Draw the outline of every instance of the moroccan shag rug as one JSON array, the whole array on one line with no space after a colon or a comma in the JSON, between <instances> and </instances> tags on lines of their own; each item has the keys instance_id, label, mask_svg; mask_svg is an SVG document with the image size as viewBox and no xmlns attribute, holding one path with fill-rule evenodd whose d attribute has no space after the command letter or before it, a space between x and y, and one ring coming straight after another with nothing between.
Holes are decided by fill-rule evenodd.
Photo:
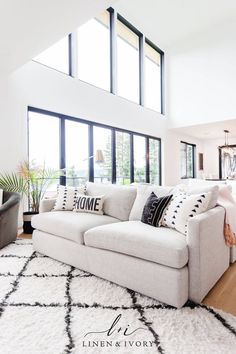
<instances>
[{"instance_id":1,"label":"moroccan shag rug","mask_svg":"<svg viewBox=\"0 0 236 354\"><path fill-rule=\"evenodd\" d=\"M236 317L202 305L188 302L185 307L179 310L121 287L92 275L56 261L33 251L31 240L18 240L0 251L0 354L47 354L126 353L207 354L231 354L236 353Z\"/></svg>"}]
</instances>

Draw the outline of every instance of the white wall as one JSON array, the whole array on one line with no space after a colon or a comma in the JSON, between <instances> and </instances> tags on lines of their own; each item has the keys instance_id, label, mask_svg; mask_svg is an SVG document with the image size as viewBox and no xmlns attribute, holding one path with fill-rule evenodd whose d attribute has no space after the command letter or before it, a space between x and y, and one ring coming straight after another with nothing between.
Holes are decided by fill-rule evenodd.
<instances>
[{"instance_id":1,"label":"white wall","mask_svg":"<svg viewBox=\"0 0 236 354\"><path fill-rule=\"evenodd\" d=\"M219 178L219 158L218 147L224 145L224 140L222 139L209 139L207 140L203 140L202 145L203 143L204 159L204 174L206 178ZM236 138L229 138L229 144L236 144Z\"/></svg>"},{"instance_id":2,"label":"white wall","mask_svg":"<svg viewBox=\"0 0 236 354\"><path fill-rule=\"evenodd\" d=\"M191 38L192 39L183 43L178 43L169 56L168 94L170 104L168 108L172 123L171 127L180 127L225 120L236 118L235 91L236 93L236 68L235 23L234 22L214 28L210 31Z\"/></svg>"},{"instance_id":3,"label":"white wall","mask_svg":"<svg viewBox=\"0 0 236 354\"><path fill-rule=\"evenodd\" d=\"M180 154L180 142L183 141L196 145L196 152L195 156L196 160L196 177L201 179L202 174L198 167L198 153L202 153L203 149L202 142L197 139L184 134L176 133L173 131L167 130L166 136L164 140L164 147L163 145L164 153L164 159L163 164L164 162L163 170L165 178L165 184L170 185L174 185L180 183L184 183L188 181L181 178Z\"/></svg>"},{"instance_id":4,"label":"white wall","mask_svg":"<svg viewBox=\"0 0 236 354\"><path fill-rule=\"evenodd\" d=\"M2 86L2 93L3 100L0 106L1 128L0 151L5 153L0 153L0 171L14 170L20 162L27 157L27 107L31 106L76 117L82 118L162 138L163 156L163 183L168 184L174 184L180 182L179 144L180 140L186 140L191 143L195 143L196 139L181 136L167 131L167 119L160 114L151 110L145 108L78 80L74 79L38 63L34 62L30 62L10 76Z\"/></svg>"}]
</instances>

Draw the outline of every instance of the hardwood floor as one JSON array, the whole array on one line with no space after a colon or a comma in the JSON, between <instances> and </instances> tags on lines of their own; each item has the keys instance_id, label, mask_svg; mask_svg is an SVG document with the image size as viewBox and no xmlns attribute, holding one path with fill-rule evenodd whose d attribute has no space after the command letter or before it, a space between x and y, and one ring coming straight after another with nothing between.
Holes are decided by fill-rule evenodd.
<instances>
[{"instance_id":1,"label":"hardwood floor","mask_svg":"<svg viewBox=\"0 0 236 354\"><path fill-rule=\"evenodd\" d=\"M233 263L223 275L212 289L207 295L203 301L204 304L217 308L230 313L236 316L236 262Z\"/></svg>"},{"instance_id":2,"label":"hardwood floor","mask_svg":"<svg viewBox=\"0 0 236 354\"><path fill-rule=\"evenodd\" d=\"M232 314L236 316L236 262L231 265L204 299L203 302L206 305L211 306L224 311ZM30 239L32 235L21 233L18 237L23 238Z\"/></svg>"}]
</instances>

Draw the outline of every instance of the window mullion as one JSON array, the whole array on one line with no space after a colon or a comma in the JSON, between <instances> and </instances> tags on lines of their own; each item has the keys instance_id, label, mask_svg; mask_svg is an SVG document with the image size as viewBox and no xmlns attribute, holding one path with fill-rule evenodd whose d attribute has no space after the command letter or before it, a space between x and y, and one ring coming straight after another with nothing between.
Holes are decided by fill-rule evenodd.
<instances>
[{"instance_id":1,"label":"window mullion","mask_svg":"<svg viewBox=\"0 0 236 354\"><path fill-rule=\"evenodd\" d=\"M146 183L150 183L150 149L149 138L146 138Z\"/></svg>"},{"instance_id":2,"label":"window mullion","mask_svg":"<svg viewBox=\"0 0 236 354\"><path fill-rule=\"evenodd\" d=\"M116 133L115 129L113 129L111 135L111 147L112 163L112 183L115 184L116 182Z\"/></svg>"},{"instance_id":3,"label":"window mullion","mask_svg":"<svg viewBox=\"0 0 236 354\"><path fill-rule=\"evenodd\" d=\"M69 48L70 56L70 76L77 78L78 76L78 54L77 35L77 31L74 32L70 34L69 44L70 50Z\"/></svg>"},{"instance_id":4,"label":"window mullion","mask_svg":"<svg viewBox=\"0 0 236 354\"><path fill-rule=\"evenodd\" d=\"M130 182L133 183L134 181L134 147L133 134L130 134Z\"/></svg>"},{"instance_id":5,"label":"window mullion","mask_svg":"<svg viewBox=\"0 0 236 354\"><path fill-rule=\"evenodd\" d=\"M110 11L110 89L111 93L116 94L117 94L117 32L116 28L117 26L117 14L116 10L112 9Z\"/></svg>"},{"instance_id":6,"label":"window mullion","mask_svg":"<svg viewBox=\"0 0 236 354\"><path fill-rule=\"evenodd\" d=\"M144 106L145 104L145 56L144 52L145 36L143 35L142 34L139 38L139 101L140 105Z\"/></svg>"},{"instance_id":7,"label":"window mullion","mask_svg":"<svg viewBox=\"0 0 236 354\"><path fill-rule=\"evenodd\" d=\"M60 168L62 170L66 168L66 158L65 139L65 119L61 117L59 117L60 119L60 124L59 137L60 157L60 162L59 160ZM60 184L62 185L66 185L66 178L65 171L60 177Z\"/></svg>"},{"instance_id":8,"label":"window mullion","mask_svg":"<svg viewBox=\"0 0 236 354\"><path fill-rule=\"evenodd\" d=\"M88 143L89 159L88 163L89 169L89 180L90 182L94 182L94 141L93 126L91 123L89 126Z\"/></svg>"}]
</instances>

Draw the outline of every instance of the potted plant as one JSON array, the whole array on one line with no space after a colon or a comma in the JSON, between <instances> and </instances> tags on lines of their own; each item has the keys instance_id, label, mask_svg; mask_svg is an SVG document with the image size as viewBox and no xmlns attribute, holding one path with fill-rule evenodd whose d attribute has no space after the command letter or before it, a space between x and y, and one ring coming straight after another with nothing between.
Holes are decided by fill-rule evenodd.
<instances>
[{"instance_id":1,"label":"potted plant","mask_svg":"<svg viewBox=\"0 0 236 354\"><path fill-rule=\"evenodd\" d=\"M6 191L16 192L20 193L23 197L24 195L28 197L28 201L29 211L23 213L23 227L24 233L32 233L33 229L31 225L31 219L33 215L39 213L39 207L40 201L44 196L46 191L55 181L59 176L59 172L49 168L38 166L33 163L25 162L21 163L17 172L11 173L0 174L0 188Z\"/></svg>"}]
</instances>

